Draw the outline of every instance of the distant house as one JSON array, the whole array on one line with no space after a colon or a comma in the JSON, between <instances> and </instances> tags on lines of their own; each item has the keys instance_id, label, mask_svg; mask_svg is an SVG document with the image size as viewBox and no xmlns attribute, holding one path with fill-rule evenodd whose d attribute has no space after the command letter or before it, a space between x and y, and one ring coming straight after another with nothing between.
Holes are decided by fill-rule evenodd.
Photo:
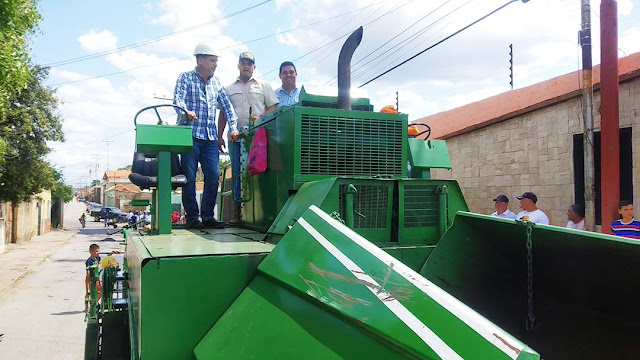
<instances>
[{"instance_id":1,"label":"distant house","mask_svg":"<svg viewBox=\"0 0 640 360\"><path fill-rule=\"evenodd\" d=\"M146 199L151 201L152 194L149 190L141 191L138 186L137 186L130 182L128 177L131 171L117 170L113 171L108 169L104 174L100 187L103 195L102 198L102 202L103 206L117 207L124 211L141 211L146 210L142 207L135 207L131 206L131 201L134 199Z\"/></svg>"},{"instance_id":2,"label":"distant house","mask_svg":"<svg viewBox=\"0 0 640 360\"><path fill-rule=\"evenodd\" d=\"M452 178L459 182L471 211L487 214L494 211L492 199L499 194L506 194L511 200L511 210L518 212L518 203L515 196L529 190L537 194L539 207L549 214L553 225L565 226L567 222L566 211L570 204L584 202L584 178L583 113L580 72L574 72L527 87L510 91L458 108L422 118L414 121L429 124L432 130L432 138L446 139L452 163L452 170L437 169L432 172L432 178ZM619 102L621 185L621 199L640 201L640 52L619 59ZM593 68L596 175L596 223L599 224L600 114L600 67Z\"/></svg>"}]
</instances>

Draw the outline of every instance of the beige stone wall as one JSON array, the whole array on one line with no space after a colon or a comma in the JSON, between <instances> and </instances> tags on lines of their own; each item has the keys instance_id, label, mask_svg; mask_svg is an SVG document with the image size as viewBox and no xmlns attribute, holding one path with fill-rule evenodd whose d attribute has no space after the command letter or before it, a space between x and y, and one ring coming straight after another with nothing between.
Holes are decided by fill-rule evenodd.
<instances>
[{"instance_id":1,"label":"beige stone wall","mask_svg":"<svg viewBox=\"0 0 640 360\"><path fill-rule=\"evenodd\" d=\"M41 235L50 230L50 218L51 194L49 190L46 190L39 194L32 196L31 201L19 203L17 210L16 242L20 243L23 242L28 241L39 234ZM40 223L38 223L38 211L40 211Z\"/></svg>"},{"instance_id":2,"label":"beige stone wall","mask_svg":"<svg viewBox=\"0 0 640 360\"><path fill-rule=\"evenodd\" d=\"M448 148L452 163L452 170L433 169L432 177L439 179L453 179L458 180L471 211L488 214L494 211L492 199L501 192L510 198L510 209L517 213L519 209L516 195L530 190L538 195L538 206L548 214L552 225L566 226L566 208L574 202L573 145L573 134L583 133L581 102L579 98L555 105L447 140ZM640 89L640 78L620 85L620 127L632 127L634 178L634 203L640 200ZM594 95L596 132L600 127L600 98L598 92Z\"/></svg>"}]
</instances>

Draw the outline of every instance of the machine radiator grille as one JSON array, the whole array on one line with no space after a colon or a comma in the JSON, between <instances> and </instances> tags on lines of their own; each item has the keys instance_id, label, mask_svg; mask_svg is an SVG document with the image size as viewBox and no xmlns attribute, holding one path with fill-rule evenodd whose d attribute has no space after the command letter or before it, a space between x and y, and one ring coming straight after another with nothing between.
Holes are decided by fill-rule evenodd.
<instances>
[{"instance_id":1,"label":"machine radiator grille","mask_svg":"<svg viewBox=\"0 0 640 360\"><path fill-rule=\"evenodd\" d=\"M301 155L300 162L302 175L362 175L401 176L403 167L402 156L403 123L399 121L368 119L359 119L301 114Z\"/></svg>"},{"instance_id":2,"label":"machine radiator grille","mask_svg":"<svg viewBox=\"0 0 640 360\"><path fill-rule=\"evenodd\" d=\"M355 185L357 192L354 198L354 209L356 212L354 215L354 228L378 229L387 227L388 191L388 187L373 186ZM348 185L340 185L339 196L339 212L343 219L345 214L344 193ZM358 213L364 215L364 218L358 215Z\"/></svg>"},{"instance_id":3,"label":"machine radiator grille","mask_svg":"<svg viewBox=\"0 0 640 360\"><path fill-rule=\"evenodd\" d=\"M404 185L404 227L409 228L438 226L439 210L439 197L436 190L438 186L420 185Z\"/></svg>"}]
</instances>

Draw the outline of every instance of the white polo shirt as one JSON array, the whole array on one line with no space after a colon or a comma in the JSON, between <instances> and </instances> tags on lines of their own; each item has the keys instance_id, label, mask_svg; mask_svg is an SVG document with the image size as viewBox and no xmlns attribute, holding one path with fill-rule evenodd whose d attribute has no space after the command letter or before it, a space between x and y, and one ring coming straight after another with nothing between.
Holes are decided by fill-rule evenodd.
<instances>
[{"instance_id":1,"label":"white polo shirt","mask_svg":"<svg viewBox=\"0 0 640 360\"><path fill-rule=\"evenodd\" d=\"M525 210L524 210L517 214L517 219L522 220L526 220L534 223L541 224L549 225L549 219L547 215L541 210L539 209L534 210L536 211L529 212Z\"/></svg>"},{"instance_id":2,"label":"white polo shirt","mask_svg":"<svg viewBox=\"0 0 640 360\"><path fill-rule=\"evenodd\" d=\"M510 219L514 219L514 221L517 217L517 215L509 210L508 208L506 211L501 214L499 214L498 216L497 211L491 214L491 216L496 217Z\"/></svg>"}]
</instances>

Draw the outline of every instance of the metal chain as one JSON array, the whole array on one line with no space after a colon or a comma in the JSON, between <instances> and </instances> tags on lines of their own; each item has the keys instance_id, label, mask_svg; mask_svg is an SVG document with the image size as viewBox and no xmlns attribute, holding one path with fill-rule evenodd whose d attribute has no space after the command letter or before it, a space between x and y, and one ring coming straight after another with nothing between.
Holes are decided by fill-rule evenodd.
<instances>
[{"instance_id":1,"label":"metal chain","mask_svg":"<svg viewBox=\"0 0 640 360\"><path fill-rule=\"evenodd\" d=\"M532 235L533 223L527 222L526 225L527 226L526 231L527 237L526 241L527 253L527 284L528 306L528 314L526 322L526 330L530 331L534 328L535 324L535 318L533 308L533 275L532 252Z\"/></svg>"}]
</instances>

